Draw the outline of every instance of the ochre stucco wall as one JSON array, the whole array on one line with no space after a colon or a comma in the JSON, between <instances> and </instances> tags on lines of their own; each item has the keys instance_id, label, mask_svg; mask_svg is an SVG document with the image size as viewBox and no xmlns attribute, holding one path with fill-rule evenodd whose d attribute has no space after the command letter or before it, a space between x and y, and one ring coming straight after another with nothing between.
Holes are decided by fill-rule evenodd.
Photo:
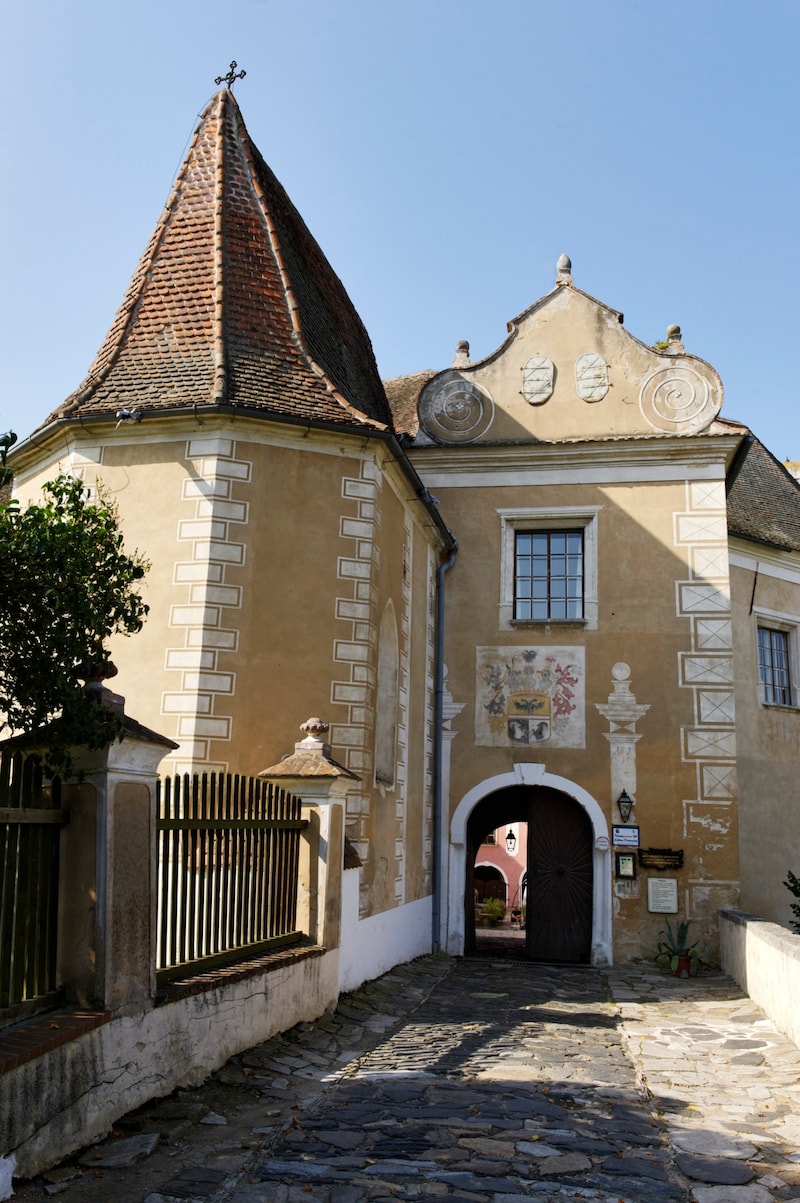
<instances>
[{"instance_id":1,"label":"ochre stucco wall","mask_svg":"<svg viewBox=\"0 0 800 1203\"><path fill-rule=\"evenodd\" d=\"M275 429L260 423L210 421L203 425L167 423L106 434L104 441L79 437L69 463L90 485L99 481L118 505L127 549L137 548L151 563L143 588L151 612L140 635L112 640L111 653L120 673L112 685L125 696L127 713L182 745L162 770L222 769L251 774L277 762L302 736L299 725L314 714L330 722L333 755L359 776L347 797L347 833L362 856L362 912L374 913L424 896L431 888L431 796L432 554L437 536L383 444L363 438ZM379 623L388 604L397 619L399 661L395 781L389 788L375 786L373 762ZM20 499L34 496L59 467L53 463L19 480Z\"/></svg>"},{"instance_id":2,"label":"ochre stucco wall","mask_svg":"<svg viewBox=\"0 0 800 1203\"><path fill-rule=\"evenodd\" d=\"M800 584L783 576L767 563L756 573L754 568L735 566L731 572L737 672L736 694L742 891L741 909L786 925L792 920L790 905L794 898L782 884L789 869L800 876L800 828L797 822L800 799L798 768L800 761L800 717L796 708L764 705L759 694L757 627L761 624L769 626L771 621L757 611L800 616Z\"/></svg>"},{"instance_id":3,"label":"ochre stucco wall","mask_svg":"<svg viewBox=\"0 0 800 1203\"><path fill-rule=\"evenodd\" d=\"M636 484L448 489L436 483L445 515L458 514L459 557L448 577L445 660L448 667L448 687L455 703L464 703L452 755L450 810L452 814L465 794L483 780L511 771L515 761L545 762L547 772L576 783L598 800L610 824L619 822L611 794L609 723L594 704L605 703L612 686L612 667L621 661L629 664L631 686L637 702L650 708L636 725L636 807L632 821L640 825L642 846L679 849L684 851L684 868L668 875L678 877L680 910L694 909L692 896L700 881L735 882L737 875L736 828L730 806L725 838L710 838L703 824L687 824L684 800L697 798L697 765L686 754L681 732L694 723L694 695L680 681L680 656L692 652L692 622L676 612L676 583L688 577L688 552L674 542L674 515L686 509L686 487L683 481ZM598 628L592 631L579 622L514 624L511 630L499 626L501 527L497 510L527 506L598 509ZM581 647L585 655L585 746L555 747L549 740L529 747L484 747L475 742L476 648L493 645L503 648ZM665 917L647 912L646 871L639 870L638 897L615 897L614 937L617 949L642 956L653 950ZM711 913L699 917L708 926L716 923Z\"/></svg>"}]
</instances>

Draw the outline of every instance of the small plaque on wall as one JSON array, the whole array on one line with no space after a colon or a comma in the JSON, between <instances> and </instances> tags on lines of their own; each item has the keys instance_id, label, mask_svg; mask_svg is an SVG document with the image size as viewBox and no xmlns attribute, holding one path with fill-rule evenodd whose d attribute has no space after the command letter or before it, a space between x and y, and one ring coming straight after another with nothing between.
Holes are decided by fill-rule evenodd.
<instances>
[{"instance_id":1,"label":"small plaque on wall","mask_svg":"<svg viewBox=\"0 0 800 1203\"><path fill-rule=\"evenodd\" d=\"M670 913L674 914L678 912L678 878L658 878L650 877L648 881L648 910L653 913Z\"/></svg>"},{"instance_id":2,"label":"small plaque on wall","mask_svg":"<svg viewBox=\"0 0 800 1203\"><path fill-rule=\"evenodd\" d=\"M640 866L646 868L665 870L683 868L684 855L683 850L677 850L666 848L652 848L644 849L640 848L638 854Z\"/></svg>"},{"instance_id":3,"label":"small plaque on wall","mask_svg":"<svg viewBox=\"0 0 800 1203\"><path fill-rule=\"evenodd\" d=\"M612 826L612 838L614 847L627 847L638 848L640 843L640 830L639 826L631 825L620 825L616 826Z\"/></svg>"},{"instance_id":4,"label":"small plaque on wall","mask_svg":"<svg viewBox=\"0 0 800 1203\"><path fill-rule=\"evenodd\" d=\"M615 876L618 878L636 878L636 859L634 853L630 852L617 852L615 855Z\"/></svg>"}]
</instances>

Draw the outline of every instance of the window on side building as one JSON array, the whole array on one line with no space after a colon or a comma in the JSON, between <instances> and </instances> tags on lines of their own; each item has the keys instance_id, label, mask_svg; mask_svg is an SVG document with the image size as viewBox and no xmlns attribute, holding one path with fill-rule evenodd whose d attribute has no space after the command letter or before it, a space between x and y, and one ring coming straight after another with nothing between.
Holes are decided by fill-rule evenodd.
<instances>
[{"instance_id":1,"label":"window on side building","mask_svg":"<svg viewBox=\"0 0 800 1203\"><path fill-rule=\"evenodd\" d=\"M788 706L792 705L792 686L790 670L789 631L758 626L758 657L759 677L762 693L764 703Z\"/></svg>"}]
</instances>

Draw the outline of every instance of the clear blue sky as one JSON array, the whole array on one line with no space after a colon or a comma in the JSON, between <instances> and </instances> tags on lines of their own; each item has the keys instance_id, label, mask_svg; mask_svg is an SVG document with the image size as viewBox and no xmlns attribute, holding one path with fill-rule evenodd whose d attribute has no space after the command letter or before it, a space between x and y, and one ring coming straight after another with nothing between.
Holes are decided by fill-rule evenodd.
<instances>
[{"instance_id":1,"label":"clear blue sky","mask_svg":"<svg viewBox=\"0 0 800 1203\"><path fill-rule=\"evenodd\" d=\"M798 162L800 11L798 0L604 0L293 0L141 0L124 6L92 0L2 3L6 108L0 136L3 379L0 426L26 436L79 384L102 340L168 193L196 120L233 57L248 74L234 89L252 137L293 198L366 321L384 377L449 365L457 339L468 338L476 359L503 341L506 322L552 287L557 256L570 253L576 285L624 312L627 329L648 343L663 337L668 323L681 324L686 348L715 365L727 390L723 415L745 421L778 457L800 459L796 356L800 262L800 169Z\"/></svg>"}]
</instances>

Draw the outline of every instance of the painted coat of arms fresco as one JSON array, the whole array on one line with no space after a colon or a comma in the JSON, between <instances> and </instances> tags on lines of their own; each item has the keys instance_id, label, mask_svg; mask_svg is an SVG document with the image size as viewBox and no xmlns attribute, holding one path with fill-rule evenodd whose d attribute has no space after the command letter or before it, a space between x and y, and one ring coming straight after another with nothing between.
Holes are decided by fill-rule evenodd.
<instances>
[{"instance_id":1,"label":"painted coat of arms fresco","mask_svg":"<svg viewBox=\"0 0 800 1203\"><path fill-rule=\"evenodd\" d=\"M546 647L532 648L510 647L477 647L475 741L479 746L530 747L539 745L579 748L585 747L585 676L583 647Z\"/></svg>"}]
</instances>

